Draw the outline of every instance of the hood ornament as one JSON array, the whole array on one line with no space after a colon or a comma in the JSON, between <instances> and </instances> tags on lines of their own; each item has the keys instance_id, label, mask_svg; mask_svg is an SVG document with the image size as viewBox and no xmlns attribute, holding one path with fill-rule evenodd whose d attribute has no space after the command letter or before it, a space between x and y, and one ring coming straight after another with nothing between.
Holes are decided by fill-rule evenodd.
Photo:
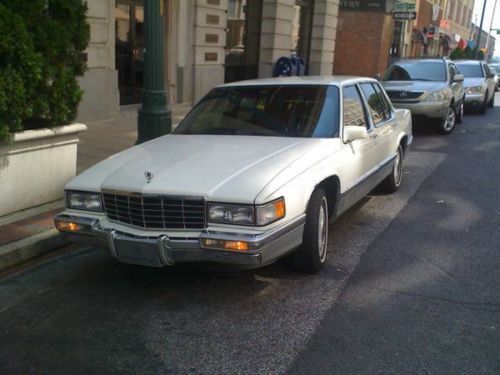
<instances>
[{"instance_id":1,"label":"hood ornament","mask_svg":"<svg viewBox=\"0 0 500 375\"><path fill-rule=\"evenodd\" d=\"M148 184L149 182L150 184L150 182L153 178L153 173L149 171L145 171L145 173L144 174Z\"/></svg>"}]
</instances>

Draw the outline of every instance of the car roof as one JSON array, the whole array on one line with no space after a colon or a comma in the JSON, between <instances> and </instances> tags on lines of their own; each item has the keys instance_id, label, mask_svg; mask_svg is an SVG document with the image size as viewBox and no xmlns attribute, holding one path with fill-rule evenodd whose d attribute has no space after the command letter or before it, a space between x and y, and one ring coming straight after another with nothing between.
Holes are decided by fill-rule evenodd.
<instances>
[{"instance_id":1,"label":"car roof","mask_svg":"<svg viewBox=\"0 0 500 375\"><path fill-rule=\"evenodd\" d=\"M458 64L466 64L473 65L482 63L484 61L474 60L469 60L463 59L465 60L455 60L455 63Z\"/></svg>"},{"instance_id":2,"label":"car roof","mask_svg":"<svg viewBox=\"0 0 500 375\"><path fill-rule=\"evenodd\" d=\"M249 86L272 85L329 85L340 86L345 84L354 83L361 81L370 81L377 82L377 80L368 77L332 75L333 76L303 76L281 77L257 79L234 82L220 85L217 87L232 87Z\"/></svg>"},{"instance_id":3,"label":"car roof","mask_svg":"<svg viewBox=\"0 0 500 375\"><path fill-rule=\"evenodd\" d=\"M442 62L449 61L448 59L440 58L402 58L395 61L396 64L402 62L420 62L424 63L431 62Z\"/></svg>"}]
</instances>

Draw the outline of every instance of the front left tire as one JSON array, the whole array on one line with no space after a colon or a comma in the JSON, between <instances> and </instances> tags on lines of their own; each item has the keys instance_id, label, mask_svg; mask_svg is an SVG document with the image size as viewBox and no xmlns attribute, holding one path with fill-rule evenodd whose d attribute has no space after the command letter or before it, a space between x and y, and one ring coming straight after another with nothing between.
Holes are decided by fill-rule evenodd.
<instances>
[{"instance_id":1,"label":"front left tire","mask_svg":"<svg viewBox=\"0 0 500 375\"><path fill-rule=\"evenodd\" d=\"M443 134L449 134L454 130L456 122L456 116L455 109L453 104L451 104L448 109L448 112L445 118L440 120L440 121L439 125L437 129L438 133Z\"/></svg>"},{"instance_id":2,"label":"front left tire","mask_svg":"<svg viewBox=\"0 0 500 375\"><path fill-rule=\"evenodd\" d=\"M328 209L328 201L323 188L318 187L311 196L306 214L306 220L303 237L303 243L299 249L292 255L293 266L295 270L306 273L317 273L322 267L326 261L328 238L328 222L329 218Z\"/></svg>"},{"instance_id":3,"label":"front left tire","mask_svg":"<svg viewBox=\"0 0 500 375\"><path fill-rule=\"evenodd\" d=\"M492 97L488 103L488 107L491 108L495 107L494 106L495 100L495 94L493 94Z\"/></svg>"},{"instance_id":4,"label":"front left tire","mask_svg":"<svg viewBox=\"0 0 500 375\"><path fill-rule=\"evenodd\" d=\"M458 109L456 113L456 124L458 124L462 123L464 116L464 99L463 99L460 104Z\"/></svg>"}]
</instances>

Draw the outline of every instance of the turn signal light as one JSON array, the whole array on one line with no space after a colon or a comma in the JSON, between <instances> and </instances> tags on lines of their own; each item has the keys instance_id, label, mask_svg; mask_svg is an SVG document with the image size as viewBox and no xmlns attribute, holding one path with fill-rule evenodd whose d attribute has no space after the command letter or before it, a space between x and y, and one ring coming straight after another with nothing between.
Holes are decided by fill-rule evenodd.
<instances>
[{"instance_id":1,"label":"turn signal light","mask_svg":"<svg viewBox=\"0 0 500 375\"><path fill-rule=\"evenodd\" d=\"M249 246L247 242L243 241L232 241L212 239L202 239L201 242L202 246L206 248L237 251L243 251L245 252L249 250Z\"/></svg>"},{"instance_id":2,"label":"turn signal light","mask_svg":"<svg viewBox=\"0 0 500 375\"><path fill-rule=\"evenodd\" d=\"M56 228L60 231L71 232L76 232L80 231L81 228L79 224L71 222L56 220L55 223Z\"/></svg>"}]
</instances>

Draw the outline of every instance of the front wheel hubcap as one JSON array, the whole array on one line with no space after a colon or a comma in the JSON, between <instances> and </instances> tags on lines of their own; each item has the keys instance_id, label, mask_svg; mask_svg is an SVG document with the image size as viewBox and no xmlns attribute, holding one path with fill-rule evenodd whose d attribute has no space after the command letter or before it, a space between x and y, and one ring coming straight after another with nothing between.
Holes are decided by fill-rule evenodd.
<instances>
[{"instance_id":1,"label":"front wheel hubcap","mask_svg":"<svg viewBox=\"0 0 500 375\"><path fill-rule=\"evenodd\" d=\"M402 167L403 167L401 151L399 150L398 149L394 166L394 181L396 186L399 186L401 182L402 176Z\"/></svg>"},{"instance_id":2,"label":"front wheel hubcap","mask_svg":"<svg viewBox=\"0 0 500 375\"><path fill-rule=\"evenodd\" d=\"M450 107L449 112L444 122L443 126L446 131L450 131L453 129L455 122L455 113L452 107L451 109Z\"/></svg>"}]
</instances>

